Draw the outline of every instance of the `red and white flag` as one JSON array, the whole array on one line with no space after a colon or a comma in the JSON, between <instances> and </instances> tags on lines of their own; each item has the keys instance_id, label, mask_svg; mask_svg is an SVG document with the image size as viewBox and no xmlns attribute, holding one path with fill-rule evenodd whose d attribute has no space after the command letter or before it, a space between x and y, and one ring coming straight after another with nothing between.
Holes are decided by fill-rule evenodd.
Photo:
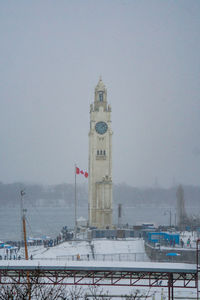
<instances>
[{"instance_id":1,"label":"red and white flag","mask_svg":"<svg viewBox=\"0 0 200 300\"><path fill-rule=\"evenodd\" d=\"M86 171L80 170L80 168L76 167L76 174L80 175L79 174L86 176L84 177L87 178L88 178L88 172Z\"/></svg>"}]
</instances>

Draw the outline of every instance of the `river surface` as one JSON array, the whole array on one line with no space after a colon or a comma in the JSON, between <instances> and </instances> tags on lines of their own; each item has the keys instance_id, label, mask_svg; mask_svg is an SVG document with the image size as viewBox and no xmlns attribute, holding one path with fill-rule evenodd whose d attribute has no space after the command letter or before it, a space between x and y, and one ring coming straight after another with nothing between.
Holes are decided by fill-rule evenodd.
<instances>
[{"instance_id":1,"label":"river surface","mask_svg":"<svg viewBox=\"0 0 200 300\"><path fill-rule=\"evenodd\" d=\"M62 227L67 225L71 229L74 225L74 208L69 208L64 206L50 207L45 207L41 206L39 207L28 207L26 215L27 215L27 226L28 236L36 237L40 237L46 235L52 237L56 237L59 233ZM130 225L148 222L156 223L154 224L158 225L162 224L165 225L169 225L170 217L169 208L145 207L123 207L122 218L121 222L124 224L128 223ZM21 235L20 214L20 207L0 207L0 241L20 240ZM82 216L87 219L88 211L86 206L78 209L78 217ZM117 207L115 207L113 213L113 223L118 224L117 213ZM175 210L171 209L171 221L173 225L175 221ZM191 208L190 206L190 210L197 212L197 208ZM199 207L198 212L199 214Z\"/></svg>"}]
</instances>

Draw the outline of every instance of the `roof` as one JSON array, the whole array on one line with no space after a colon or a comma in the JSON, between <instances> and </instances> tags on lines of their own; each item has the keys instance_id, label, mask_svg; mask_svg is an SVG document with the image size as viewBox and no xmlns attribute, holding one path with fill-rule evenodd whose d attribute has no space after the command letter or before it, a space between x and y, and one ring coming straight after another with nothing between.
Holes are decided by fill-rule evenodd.
<instances>
[{"instance_id":1,"label":"roof","mask_svg":"<svg viewBox=\"0 0 200 300\"><path fill-rule=\"evenodd\" d=\"M31 260L27 261L23 260L17 261L16 260L10 261L2 260L0 263L0 270L32 270L36 269L49 270L68 270L85 271L83 270L98 271L133 272L150 272L183 273L196 273L196 264L171 263L144 262L113 262L85 261L68 261L64 264L63 261L51 260Z\"/></svg>"},{"instance_id":2,"label":"roof","mask_svg":"<svg viewBox=\"0 0 200 300\"><path fill-rule=\"evenodd\" d=\"M97 90L95 91L104 91L105 90L105 86L102 80L101 75L98 82L98 83L95 89Z\"/></svg>"}]
</instances>

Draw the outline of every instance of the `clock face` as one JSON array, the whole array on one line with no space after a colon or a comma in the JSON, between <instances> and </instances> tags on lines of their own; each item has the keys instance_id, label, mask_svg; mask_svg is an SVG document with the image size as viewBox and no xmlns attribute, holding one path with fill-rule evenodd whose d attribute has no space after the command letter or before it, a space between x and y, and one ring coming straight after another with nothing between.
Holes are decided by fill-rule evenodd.
<instances>
[{"instance_id":1,"label":"clock face","mask_svg":"<svg viewBox=\"0 0 200 300\"><path fill-rule=\"evenodd\" d=\"M108 128L108 125L104 122L101 121L101 122L96 123L95 128L97 133L103 135L101 134L105 134Z\"/></svg>"}]
</instances>

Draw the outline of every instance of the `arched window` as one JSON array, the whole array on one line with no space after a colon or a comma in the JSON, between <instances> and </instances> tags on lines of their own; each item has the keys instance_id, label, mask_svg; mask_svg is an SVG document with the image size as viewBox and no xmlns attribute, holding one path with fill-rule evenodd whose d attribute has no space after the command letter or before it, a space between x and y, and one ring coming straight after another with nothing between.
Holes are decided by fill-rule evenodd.
<instances>
[{"instance_id":1,"label":"arched window","mask_svg":"<svg viewBox=\"0 0 200 300\"><path fill-rule=\"evenodd\" d=\"M97 155L99 155L99 150L97 150Z\"/></svg>"},{"instance_id":2,"label":"arched window","mask_svg":"<svg viewBox=\"0 0 200 300\"><path fill-rule=\"evenodd\" d=\"M106 151L104 149L104 155L106 155Z\"/></svg>"},{"instance_id":3,"label":"arched window","mask_svg":"<svg viewBox=\"0 0 200 300\"><path fill-rule=\"evenodd\" d=\"M100 152L100 155L102 155L102 149Z\"/></svg>"}]
</instances>

